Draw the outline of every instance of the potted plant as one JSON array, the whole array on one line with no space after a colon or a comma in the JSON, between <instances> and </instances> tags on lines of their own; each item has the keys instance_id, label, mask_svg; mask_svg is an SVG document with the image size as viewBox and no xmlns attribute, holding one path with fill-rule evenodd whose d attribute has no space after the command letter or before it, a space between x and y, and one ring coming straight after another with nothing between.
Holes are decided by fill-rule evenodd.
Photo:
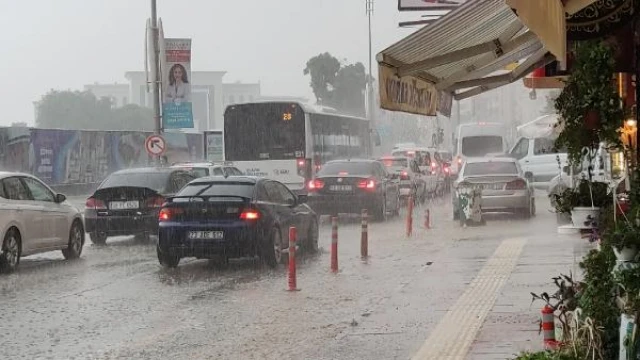
<instances>
[{"instance_id":1,"label":"potted plant","mask_svg":"<svg viewBox=\"0 0 640 360\"><path fill-rule=\"evenodd\" d=\"M640 228L632 224L621 221L613 228L606 232L603 236L603 241L611 245L618 261L633 261L640 250Z\"/></svg>"},{"instance_id":2,"label":"potted plant","mask_svg":"<svg viewBox=\"0 0 640 360\"><path fill-rule=\"evenodd\" d=\"M601 207L605 206L612 201L609 197L608 192L608 184L603 182L591 181L583 179L578 182L576 187L570 191L563 200L562 207L565 208L570 206L571 217L574 227L581 228L591 228L593 223L597 223Z\"/></svg>"}]
</instances>

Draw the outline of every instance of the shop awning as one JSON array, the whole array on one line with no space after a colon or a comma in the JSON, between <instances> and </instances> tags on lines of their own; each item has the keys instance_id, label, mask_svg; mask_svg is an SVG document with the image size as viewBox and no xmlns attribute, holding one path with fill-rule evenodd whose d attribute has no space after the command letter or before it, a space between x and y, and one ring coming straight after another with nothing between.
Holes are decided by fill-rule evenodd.
<instances>
[{"instance_id":1,"label":"shop awning","mask_svg":"<svg viewBox=\"0 0 640 360\"><path fill-rule=\"evenodd\" d=\"M446 107L440 100L450 94L456 99L463 99L515 81L553 59L535 34L527 29L505 0L469 0L434 23L417 31L378 54L381 106L385 109L434 116L439 109ZM511 72L490 76L513 62L520 62Z\"/></svg>"}]
</instances>

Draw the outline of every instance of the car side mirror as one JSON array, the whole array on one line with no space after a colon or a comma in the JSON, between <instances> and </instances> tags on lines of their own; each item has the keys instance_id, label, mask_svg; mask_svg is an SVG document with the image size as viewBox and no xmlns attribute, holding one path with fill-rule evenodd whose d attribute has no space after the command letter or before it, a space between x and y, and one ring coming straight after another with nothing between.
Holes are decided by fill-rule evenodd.
<instances>
[{"instance_id":1,"label":"car side mirror","mask_svg":"<svg viewBox=\"0 0 640 360\"><path fill-rule=\"evenodd\" d=\"M525 175L525 179L528 181L533 182L533 174L530 172L526 172Z\"/></svg>"},{"instance_id":2,"label":"car side mirror","mask_svg":"<svg viewBox=\"0 0 640 360\"><path fill-rule=\"evenodd\" d=\"M287 205L292 207L297 205L297 201L296 198L290 198L288 199L287 200Z\"/></svg>"},{"instance_id":3,"label":"car side mirror","mask_svg":"<svg viewBox=\"0 0 640 360\"><path fill-rule=\"evenodd\" d=\"M60 193L55 195L55 202L58 203L63 203L67 199L65 195Z\"/></svg>"}]
</instances>

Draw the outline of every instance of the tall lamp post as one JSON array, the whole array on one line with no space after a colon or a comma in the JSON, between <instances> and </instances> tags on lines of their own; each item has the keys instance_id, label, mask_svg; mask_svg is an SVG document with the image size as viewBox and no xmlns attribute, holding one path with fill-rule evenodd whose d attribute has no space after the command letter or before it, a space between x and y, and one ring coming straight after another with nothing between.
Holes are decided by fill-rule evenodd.
<instances>
[{"instance_id":1,"label":"tall lamp post","mask_svg":"<svg viewBox=\"0 0 640 360\"><path fill-rule=\"evenodd\" d=\"M369 70L367 86L368 86L367 97L368 110L369 128L371 133L376 135L377 140L377 132L375 132L375 116L374 93L373 87L372 64L372 40L371 21L372 15L374 11L374 0L366 0L366 14L368 18L368 43L369 47L368 50Z\"/></svg>"},{"instance_id":2,"label":"tall lamp post","mask_svg":"<svg viewBox=\"0 0 640 360\"><path fill-rule=\"evenodd\" d=\"M153 104L154 121L155 135L161 135L162 129L160 103L160 69L159 62L160 58L159 41L159 31L157 19L157 11L156 0L151 0L151 20L152 42L152 61L153 77L152 82ZM160 156L157 156L156 162L160 163Z\"/></svg>"}]
</instances>

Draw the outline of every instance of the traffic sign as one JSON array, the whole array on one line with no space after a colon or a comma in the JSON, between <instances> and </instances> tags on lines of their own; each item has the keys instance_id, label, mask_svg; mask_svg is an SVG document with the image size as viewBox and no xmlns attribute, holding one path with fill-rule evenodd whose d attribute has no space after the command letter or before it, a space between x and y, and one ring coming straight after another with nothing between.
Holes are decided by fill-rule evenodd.
<instances>
[{"instance_id":1,"label":"traffic sign","mask_svg":"<svg viewBox=\"0 0 640 360\"><path fill-rule=\"evenodd\" d=\"M166 150L166 144L165 140L162 136L158 135L151 135L146 138L145 143L145 148L148 154L152 156L160 156L164 154Z\"/></svg>"}]
</instances>

